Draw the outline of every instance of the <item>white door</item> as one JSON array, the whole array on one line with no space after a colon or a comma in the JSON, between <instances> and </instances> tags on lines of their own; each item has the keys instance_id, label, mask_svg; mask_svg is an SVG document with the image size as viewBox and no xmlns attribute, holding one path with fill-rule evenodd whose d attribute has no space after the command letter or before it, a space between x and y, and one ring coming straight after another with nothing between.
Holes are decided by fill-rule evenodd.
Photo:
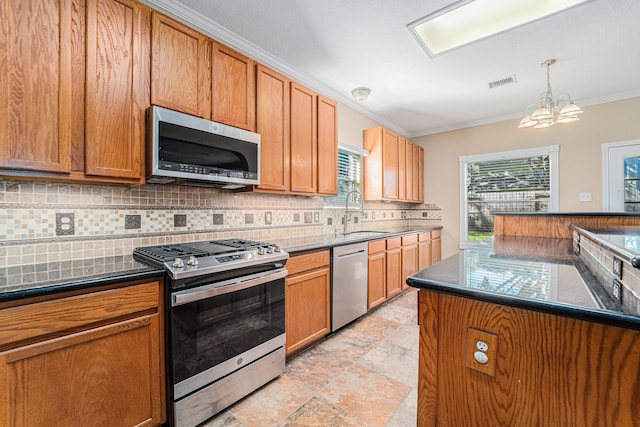
<instances>
[{"instance_id":1,"label":"white door","mask_svg":"<svg viewBox=\"0 0 640 427\"><path fill-rule=\"evenodd\" d=\"M636 212L640 213L640 140L629 141L607 144L603 144L603 202L605 211L614 212Z\"/></svg>"}]
</instances>

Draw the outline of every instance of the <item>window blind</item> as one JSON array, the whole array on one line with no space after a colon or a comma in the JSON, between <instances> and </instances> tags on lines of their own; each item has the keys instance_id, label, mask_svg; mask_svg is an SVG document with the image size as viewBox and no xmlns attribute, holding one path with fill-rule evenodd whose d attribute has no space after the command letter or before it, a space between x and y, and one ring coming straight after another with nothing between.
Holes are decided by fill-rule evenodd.
<instances>
[{"instance_id":1,"label":"window blind","mask_svg":"<svg viewBox=\"0 0 640 427\"><path fill-rule=\"evenodd\" d=\"M491 234L493 229L493 221L492 212L531 212L550 211L550 155L530 157L476 162L471 162L466 165L466 195L468 230L470 240L474 240L473 235L481 235L484 239Z\"/></svg>"},{"instance_id":2,"label":"window blind","mask_svg":"<svg viewBox=\"0 0 640 427\"><path fill-rule=\"evenodd\" d=\"M339 149L338 154L338 196L324 197L325 205L338 206L344 206L346 197L349 192L353 190L360 190L361 184L361 155L345 150Z\"/></svg>"}]
</instances>

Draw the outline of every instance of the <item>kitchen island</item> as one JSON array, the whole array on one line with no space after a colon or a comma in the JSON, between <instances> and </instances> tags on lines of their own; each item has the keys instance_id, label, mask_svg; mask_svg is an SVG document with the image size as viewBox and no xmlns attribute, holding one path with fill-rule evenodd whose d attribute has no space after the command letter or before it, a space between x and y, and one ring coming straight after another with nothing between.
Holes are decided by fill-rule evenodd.
<instances>
[{"instance_id":1,"label":"kitchen island","mask_svg":"<svg viewBox=\"0 0 640 427\"><path fill-rule=\"evenodd\" d=\"M467 249L411 276L407 281L409 285L419 288L420 353L419 370L418 425L527 426L531 425L550 426L640 426L637 397L640 392L640 317L606 292L575 251L573 239L497 235L494 241Z\"/></svg>"}]
</instances>

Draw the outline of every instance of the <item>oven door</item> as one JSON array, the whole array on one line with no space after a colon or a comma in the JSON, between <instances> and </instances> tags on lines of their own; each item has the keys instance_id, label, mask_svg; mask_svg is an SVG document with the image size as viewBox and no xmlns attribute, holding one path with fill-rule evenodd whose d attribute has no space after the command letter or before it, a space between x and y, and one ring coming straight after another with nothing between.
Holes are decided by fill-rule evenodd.
<instances>
[{"instance_id":1,"label":"oven door","mask_svg":"<svg viewBox=\"0 0 640 427\"><path fill-rule=\"evenodd\" d=\"M285 278L288 270L282 268L199 286L171 294L170 322L171 326L171 361L173 385L173 400L177 400L285 346Z\"/></svg>"}]
</instances>

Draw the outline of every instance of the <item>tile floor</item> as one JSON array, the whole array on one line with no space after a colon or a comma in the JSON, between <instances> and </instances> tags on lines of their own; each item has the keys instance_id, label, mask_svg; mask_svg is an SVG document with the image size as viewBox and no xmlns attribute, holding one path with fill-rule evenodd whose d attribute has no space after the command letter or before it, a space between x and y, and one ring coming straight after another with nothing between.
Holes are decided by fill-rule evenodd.
<instances>
[{"instance_id":1,"label":"tile floor","mask_svg":"<svg viewBox=\"0 0 640 427\"><path fill-rule=\"evenodd\" d=\"M410 288L399 296L337 332L318 344L288 361L284 375L261 388L200 426L205 427L303 426L389 426L408 427L416 425L417 400L417 377L419 328L417 324L417 290Z\"/></svg>"}]
</instances>

